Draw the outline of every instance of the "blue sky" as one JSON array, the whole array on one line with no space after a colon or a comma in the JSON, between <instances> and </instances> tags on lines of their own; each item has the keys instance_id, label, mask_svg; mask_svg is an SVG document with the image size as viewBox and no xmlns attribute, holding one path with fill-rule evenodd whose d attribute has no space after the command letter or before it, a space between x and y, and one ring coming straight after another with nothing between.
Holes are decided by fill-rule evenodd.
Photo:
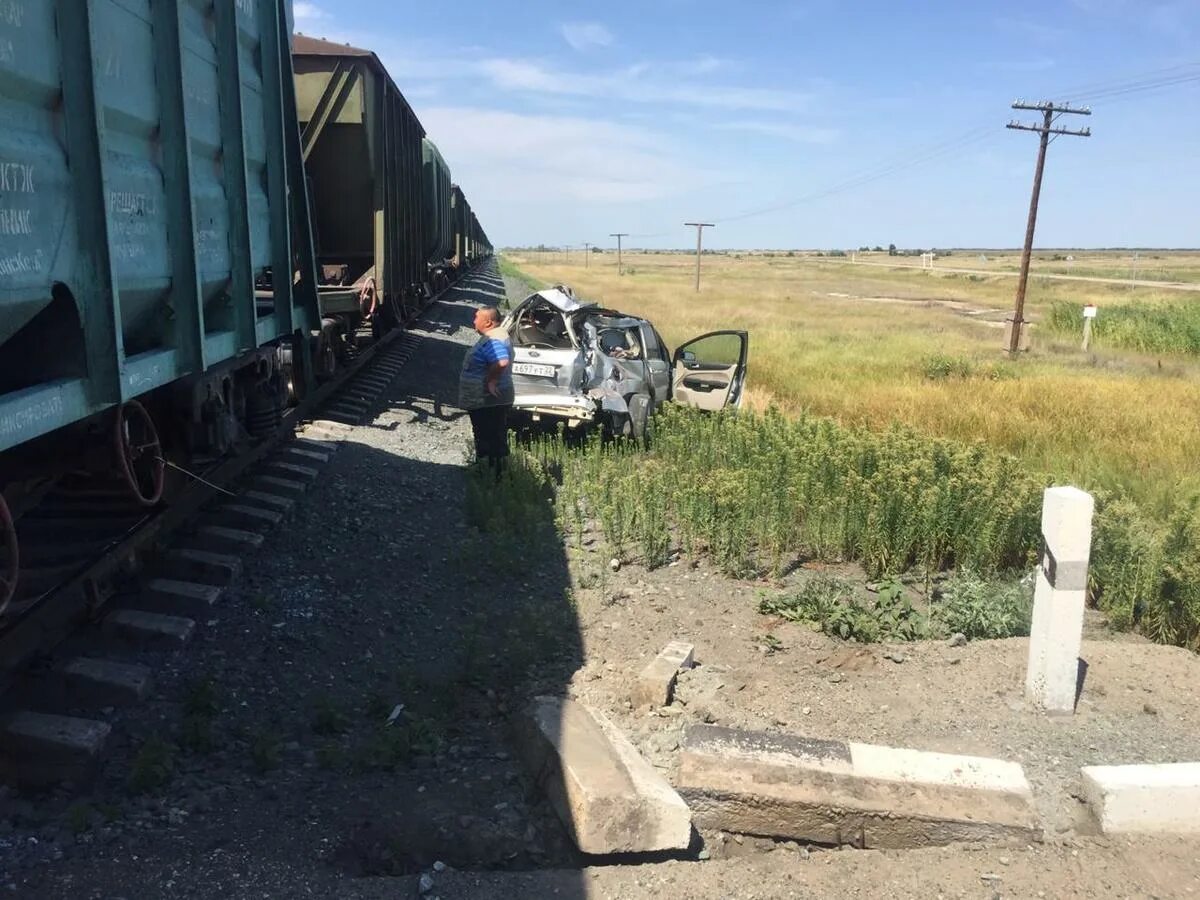
<instances>
[{"instance_id":1,"label":"blue sky","mask_svg":"<svg viewBox=\"0 0 1200 900\"><path fill-rule=\"evenodd\" d=\"M1103 89L1153 78L1200 76L1200 0L1046 0L1042 2L835 2L831 0L612 0L605 4L458 0L441 5L397 0L315 0L295 3L297 31L372 49L379 55L440 147L496 245L611 243L609 232L630 232L633 246L687 247L695 240L683 221L715 221L705 246L739 247L1014 246L1022 241L1038 138L1003 128L1017 113L1008 107L1016 97L1091 103L1091 119L1072 116L1063 125L1092 127L1092 138L1061 137L1050 146L1037 235L1039 246L1200 246L1200 81L1104 97Z\"/></svg>"}]
</instances>

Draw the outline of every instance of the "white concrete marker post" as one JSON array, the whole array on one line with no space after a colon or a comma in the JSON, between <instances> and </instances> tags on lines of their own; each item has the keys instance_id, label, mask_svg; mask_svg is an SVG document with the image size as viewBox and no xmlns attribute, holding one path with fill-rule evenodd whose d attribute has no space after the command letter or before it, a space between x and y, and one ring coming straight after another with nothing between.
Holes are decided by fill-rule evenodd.
<instances>
[{"instance_id":1,"label":"white concrete marker post","mask_svg":"<svg viewBox=\"0 0 1200 900\"><path fill-rule=\"evenodd\" d=\"M1070 714L1074 712L1079 672L1079 660L1086 593L1094 501L1092 495L1073 487L1054 487L1045 490L1041 522L1042 534L1041 562L1037 571L1025 691L1030 700L1049 712Z\"/></svg>"}]
</instances>

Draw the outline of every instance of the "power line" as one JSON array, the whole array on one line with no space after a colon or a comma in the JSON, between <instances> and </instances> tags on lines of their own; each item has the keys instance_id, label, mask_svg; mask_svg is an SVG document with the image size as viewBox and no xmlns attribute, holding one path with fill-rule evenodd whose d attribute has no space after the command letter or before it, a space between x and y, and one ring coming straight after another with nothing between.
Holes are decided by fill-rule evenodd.
<instances>
[{"instance_id":1,"label":"power line","mask_svg":"<svg viewBox=\"0 0 1200 900\"><path fill-rule=\"evenodd\" d=\"M911 152L899 160L873 167L831 186L788 201L721 218L719 222L728 223L783 210L851 190L966 148L989 138L994 132L991 124L983 124L938 143ZM1114 80L1086 84L1074 89L1051 92L1051 96L1073 95L1090 102L1200 81L1200 62L1192 62Z\"/></svg>"},{"instance_id":2,"label":"power line","mask_svg":"<svg viewBox=\"0 0 1200 900\"><path fill-rule=\"evenodd\" d=\"M995 132L991 123L982 123L976 127L927 146L915 148L898 158L876 164L831 185L788 200L718 218L718 223L730 223L782 211L846 192L961 151L991 138ZM1067 89L1048 92L1046 96L1076 96L1080 101L1110 103L1124 97L1200 82L1200 60L1108 80L1081 84ZM639 239L650 239L670 235L669 230L652 233L627 235ZM1052 133L1050 143L1059 136Z\"/></svg>"},{"instance_id":3,"label":"power line","mask_svg":"<svg viewBox=\"0 0 1200 900\"><path fill-rule=\"evenodd\" d=\"M1158 82L1167 83L1176 78L1192 79L1200 75L1200 60L1135 74L1127 74L1121 78L1073 85L1050 92L1046 96L1072 96L1083 100L1092 101L1099 95L1114 91L1123 91L1144 84L1149 84Z\"/></svg>"},{"instance_id":4,"label":"power line","mask_svg":"<svg viewBox=\"0 0 1200 900\"><path fill-rule=\"evenodd\" d=\"M907 169L958 151L989 138L992 132L991 126L980 126L937 144L918 150L906 158L893 162L875 166L829 187L777 204L719 218L722 223L734 222L761 215L785 210L809 202L838 194L873 182Z\"/></svg>"}]
</instances>

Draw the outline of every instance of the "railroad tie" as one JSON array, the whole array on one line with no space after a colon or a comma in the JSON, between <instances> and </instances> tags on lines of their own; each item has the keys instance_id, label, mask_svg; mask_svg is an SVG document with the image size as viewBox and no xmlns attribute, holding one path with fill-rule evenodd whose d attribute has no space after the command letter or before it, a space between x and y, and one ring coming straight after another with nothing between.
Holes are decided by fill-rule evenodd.
<instances>
[{"instance_id":1,"label":"railroad tie","mask_svg":"<svg viewBox=\"0 0 1200 900\"><path fill-rule=\"evenodd\" d=\"M82 706L94 708L132 704L140 701L150 692L153 681L151 670L147 666L118 662L100 658L76 657L65 662L56 674L62 681L64 704L73 707Z\"/></svg>"},{"instance_id":2,"label":"railroad tie","mask_svg":"<svg viewBox=\"0 0 1200 900\"><path fill-rule=\"evenodd\" d=\"M84 783L94 774L98 761L112 729L108 723L91 719L19 710L6 716L0 723L0 766L8 779L29 786L45 786L65 781Z\"/></svg>"},{"instance_id":3,"label":"railroad tie","mask_svg":"<svg viewBox=\"0 0 1200 900\"><path fill-rule=\"evenodd\" d=\"M194 579L201 582L225 586L234 581L241 572L241 561L237 556L186 547L170 549L161 558L157 565L165 576L186 579Z\"/></svg>"},{"instance_id":4,"label":"railroad tie","mask_svg":"<svg viewBox=\"0 0 1200 900\"><path fill-rule=\"evenodd\" d=\"M214 553L242 553L258 549L264 542L263 535L253 531L216 525L204 525L197 529L195 534L182 536L181 541L185 546Z\"/></svg>"},{"instance_id":5,"label":"railroad tie","mask_svg":"<svg viewBox=\"0 0 1200 900\"><path fill-rule=\"evenodd\" d=\"M154 578L146 582L139 593L129 601L128 605L150 611L183 616L204 622L211 614L215 605L224 592L220 586L162 578Z\"/></svg>"},{"instance_id":6,"label":"railroad tie","mask_svg":"<svg viewBox=\"0 0 1200 900\"><path fill-rule=\"evenodd\" d=\"M159 647L166 649L178 649L187 644L195 632L196 624L194 619L132 609L117 609L106 615L101 625L105 634L138 646Z\"/></svg>"}]
</instances>

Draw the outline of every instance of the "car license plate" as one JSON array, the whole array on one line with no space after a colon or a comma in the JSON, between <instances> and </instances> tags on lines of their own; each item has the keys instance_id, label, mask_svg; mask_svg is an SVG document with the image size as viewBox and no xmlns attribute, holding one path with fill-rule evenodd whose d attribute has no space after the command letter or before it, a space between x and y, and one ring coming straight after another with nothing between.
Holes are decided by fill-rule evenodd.
<instances>
[{"instance_id":1,"label":"car license plate","mask_svg":"<svg viewBox=\"0 0 1200 900\"><path fill-rule=\"evenodd\" d=\"M514 363L512 371L516 374L520 374L547 377L554 377L556 370L554 366L525 363Z\"/></svg>"}]
</instances>

